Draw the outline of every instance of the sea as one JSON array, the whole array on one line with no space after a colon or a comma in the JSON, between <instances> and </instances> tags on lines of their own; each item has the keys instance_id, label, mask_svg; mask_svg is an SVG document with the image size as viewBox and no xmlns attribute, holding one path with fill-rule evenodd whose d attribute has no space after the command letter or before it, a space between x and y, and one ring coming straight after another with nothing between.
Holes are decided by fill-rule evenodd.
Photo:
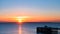
<instances>
[{"instance_id":1,"label":"sea","mask_svg":"<svg viewBox=\"0 0 60 34\"><path fill-rule=\"evenodd\" d=\"M0 22L0 34L37 34L37 27L42 27L46 26L54 28L60 28L60 22L24 22L23 24L19 24L11 22L10 24L10 22L8 23L5 22L5 23ZM60 34L60 30L58 30L58 34Z\"/></svg>"}]
</instances>

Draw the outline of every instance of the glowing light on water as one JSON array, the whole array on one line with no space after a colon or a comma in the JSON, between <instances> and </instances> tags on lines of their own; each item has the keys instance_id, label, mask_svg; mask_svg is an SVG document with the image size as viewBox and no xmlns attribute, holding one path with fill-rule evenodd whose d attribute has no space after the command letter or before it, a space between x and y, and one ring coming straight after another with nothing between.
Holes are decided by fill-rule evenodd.
<instances>
[{"instance_id":1,"label":"glowing light on water","mask_svg":"<svg viewBox=\"0 0 60 34\"><path fill-rule=\"evenodd\" d=\"M22 34L22 25L19 25L19 32L18 30L19 34Z\"/></svg>"}]
</instances>

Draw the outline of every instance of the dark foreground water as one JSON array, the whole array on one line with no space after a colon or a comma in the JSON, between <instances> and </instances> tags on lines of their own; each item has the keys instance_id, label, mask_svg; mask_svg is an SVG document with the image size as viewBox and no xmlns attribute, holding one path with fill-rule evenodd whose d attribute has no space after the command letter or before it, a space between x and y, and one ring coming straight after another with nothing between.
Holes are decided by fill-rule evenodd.
<instances>
[{"instance_id":1,"label":"dark foreground water","mask_svg":"<svg viewBox=\"0 0 60 34\"><path fill-rule=\"evenodd\" d=\"M42 22L39 23L35 22L37 23L30 22L32 23L25 23L21 25L19 25L15 23L0 23L0 34L19 34L19 31L23 32L21 33L24 34L38 34L36 32L36 28L39 27L44 27L46 25L49 27L60 28L60 23L40 23ZM59 29L58 34L60 34L60 30ZM19 28L21 27L21 31Z\"/></svg>"}]
</instances>

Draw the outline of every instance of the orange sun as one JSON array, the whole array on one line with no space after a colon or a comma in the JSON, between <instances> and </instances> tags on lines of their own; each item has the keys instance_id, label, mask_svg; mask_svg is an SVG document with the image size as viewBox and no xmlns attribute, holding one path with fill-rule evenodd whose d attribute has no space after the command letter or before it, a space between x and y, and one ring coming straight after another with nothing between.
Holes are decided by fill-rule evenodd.
<instances>
[{"instance_id":1,"label":"orange sun","mask_svg":"<svg viewBox=\"0 0 60 34\"><path fill-rule=\"evenodd\" d=\"M16 19L18 22L19 23L25 22L23 21L28 18L30 17L27 16L20 16L16 17Z\"/></svg>"}]
</instances>

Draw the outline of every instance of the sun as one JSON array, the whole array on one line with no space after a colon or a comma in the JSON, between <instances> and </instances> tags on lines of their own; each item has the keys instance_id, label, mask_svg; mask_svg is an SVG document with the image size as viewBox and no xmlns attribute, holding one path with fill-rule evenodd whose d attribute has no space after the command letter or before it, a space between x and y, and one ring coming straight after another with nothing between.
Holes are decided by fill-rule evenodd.
<instances>
[{"instance_id":1,"label":"sun","mask_svg":"<svg viewBox=\"0 0 60 34\"><path fill-rule=\"evenodd\" d=\"M28 18L30 17L27 16L20 16L16 17L16 19L18 22L19 23L25 22L23 21Z\"/></svg>"}]
</instances>

